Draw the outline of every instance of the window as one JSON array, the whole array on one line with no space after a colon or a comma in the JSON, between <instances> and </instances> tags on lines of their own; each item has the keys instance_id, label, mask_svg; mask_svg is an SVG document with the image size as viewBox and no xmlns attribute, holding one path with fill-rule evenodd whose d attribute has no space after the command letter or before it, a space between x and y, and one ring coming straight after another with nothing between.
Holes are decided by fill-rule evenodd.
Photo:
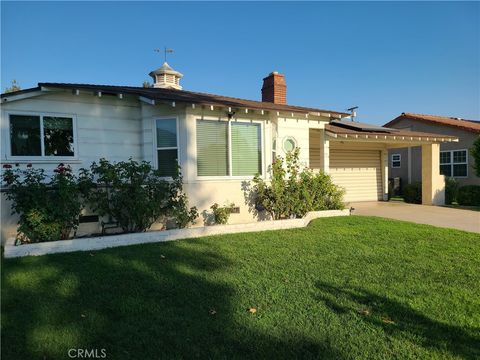
<instances>
[{"instance_id":1,"label":"window","mask_svg":"<svg viewBox=\"0 0 480 360\"><path fill-rule=\"evenodd\" d=\"M277 151L276 146L277 148L277 142L276 138L273 138L272 141L272 163L276 161L277 155Z\"/></svg>"},{"instance_id":2,"label":"window","mask_svg":"<svg viewBox=\"0 0 480 360\"><path fill-rule=\"evenodd\" d=\"M169 119L160 119L156 120L156 135L157 157L157 166L159 171L162 176L169 177L173 176L177 170L178 162L177 124L177 121L174 117Z\"/></svg>"},{"instance_id":3,"label":"window","mask_svg":"<svg viewBox=\"0 0 480 360\"><path fill-rule=\"evenodd\" d=\"M284 139L283 146L284 151L287 152L293 151L296 147L296 140L292 137L288 137Z\"/></svg>"},{"instance_id":4,"label":"window","mask_svg":"<svg viewBox=\"0 0 480 360\"><path fill-rule=\"evenodd\" d=\"M208 120L197 120L196 126L197 132L197 176L253 176L258 173L261 173L262 160L261 139L261 126L257 123L216 121Z\"/></svg>"},{"instance_id":5,"label":"window","mask_svg":"<svg viewBox=\"0 0 480 360\"><path fill-rule=\"evenodd\" d=\"M198 176L224 176L228 175L228 122L198 120L196 125L197 131L197 172Z\"/></svg>"},{"instance_id":6,"label":"window","mask_svg":"<svg viewBox=\"0 0 480 360\"><path fill-rule=\"evenodd\" d=\"M72 117L63 117L36 115L15 115L13 114L9 116L10 132L10 152L11 156L26 157L74 157L74 129Z\"/></svg>"},{"instance_id":7,"label":"window","mask_svg":"<svg viewBox=\"0 0 480 360\"><path fill-rule=\"evenodd\" d=\"M232 163L232 176L253 176L261 172L261 153L260 124L256 123L246 123L238 122L231 124L231 143L232 149L231 153Z\"/></svg>"},{"instance_id":8,"label":"window","mask_svg":"<svg viewBox=\"0 0 480 360\"><path fill-rule=\"evenodd\" d=\"M451 151L440 151L440 174L450 177L468 177L468 155L467 150L453 150Z\"/></svg>"},{"instance_id":9,"label":"window","mask_svg":"<svg viewBox=\"0 0 480 360\"><path fill-rule=\"evenodd\" d=\"M392 168L400 168L401 166L401 155L399 154L392 154L391 160L392 162Z\"/></svg>"}]
</instances>

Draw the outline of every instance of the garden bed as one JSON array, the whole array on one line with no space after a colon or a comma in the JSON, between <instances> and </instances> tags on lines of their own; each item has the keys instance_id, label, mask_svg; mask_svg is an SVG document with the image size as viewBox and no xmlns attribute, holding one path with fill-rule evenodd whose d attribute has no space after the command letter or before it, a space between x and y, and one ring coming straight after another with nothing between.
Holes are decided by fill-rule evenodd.
<instances>
[{"instance_id":1,"label":"garden bed","mask_svg":"<svg viewBox=\"0 0 480 360\"><path fill-rule=\"evenodd\" d=\"M346 209L342 210L331 210L308 212L304 218L282 220L266 221L243 224L220 225L182 229L176 229L160 231L149 231L141 233L134 233L64 240L19 245L15 245L15 238L7 239L4 250L4 254L5 258L10 258L26 256L36 256L48 254L96 250L107 248L139 244L147 243L162 242L211 235L229 234L245 232L251 232L305 227L314 219L323 217L344 216L350 215L350 210Z\"/></svg>"}]
</instances>

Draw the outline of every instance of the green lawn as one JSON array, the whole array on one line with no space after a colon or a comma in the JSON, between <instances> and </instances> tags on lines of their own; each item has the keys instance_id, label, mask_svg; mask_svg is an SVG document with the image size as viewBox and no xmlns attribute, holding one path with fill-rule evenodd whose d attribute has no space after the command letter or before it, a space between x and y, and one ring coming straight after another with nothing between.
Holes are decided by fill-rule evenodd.
<instances>
[{"instance_id":1,"label":"green lawn","mask_svg":"<svg viewBox=\"0 0 480 360\"><path fill-rule=\"evenodd\" d=\"M391 220L355 216L320 219L303 229L210 237L159 244L140 245L93 252L51 255L2 261L2 359L68 359L67 352L69 348L106 349L108 359L217 358L234 358L419 359L480 359L480 235Z\"/></svg>"}]
</instances>

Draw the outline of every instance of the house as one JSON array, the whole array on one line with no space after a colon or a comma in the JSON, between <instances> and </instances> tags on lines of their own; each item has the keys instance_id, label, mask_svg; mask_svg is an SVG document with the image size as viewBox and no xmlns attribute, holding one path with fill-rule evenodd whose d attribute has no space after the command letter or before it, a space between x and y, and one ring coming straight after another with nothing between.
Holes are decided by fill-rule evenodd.
<instances>
[{"instance_id":1,"label":"house","mask_svg":"<svg viewBox=\"0 0 480 360\"><path fill-rule=\"evenodd\" d=\"M440 144L440 159L439 168L442 175L455 178L462 185L480 185L480 178L476 176L474 168L474 160L469 150L473 147L473 143L480 135L480 121L468 120L458 118L432 115L427 115L411 113L403 113L383 126L404 130L427 132L454 136L458 138L459 142L448 142ZM389 151L389 177L401 177L401 184L407 184L417 182L422 180L421 170L422 166L422 160L420 147L405 148L393 149Z\"/></svg>"},{"instance_id":2,"label":"house","mask_svg":"<svg viewBox=\"0 0 480 360\"><path fill-rule=\"evenodd\" d=\"M229 218L232 223L249 222L254 218L254 208L246 188L256 173L268 178L268 167L275 155L284 156L286 152L299 146L301 163L313 169L331 174L334 182L345 188L347 201L371 201L386 200L388 191L388 149L409 146L421 146L423 154L424 204L438 204L443 202L443 178L438 173L439 143L455 141L455 137L392 129L349 121L349 114L344 112L291 105L287 103L287 88L284 75L273 72L263 79L262 102L182 90L181 81L183 75L166 64L149 74L155 83L152 88L62 83L39 83L37 87L1 95L1 163L17 163L21 166L28 164L51 171L61 162L68 164L76 171L103 157L113 161L132 159L152 162L167 178L171 176L178 162L181 167L186 191L191 206L196 205L200 212L207 211L213 203L234 203L240 209ZM9 213L9 206L2 196L2 239L15 234L16 220ZM78 234L98 231L98 220L93 223L81 223Z\"/></svg>"}]
</instances>

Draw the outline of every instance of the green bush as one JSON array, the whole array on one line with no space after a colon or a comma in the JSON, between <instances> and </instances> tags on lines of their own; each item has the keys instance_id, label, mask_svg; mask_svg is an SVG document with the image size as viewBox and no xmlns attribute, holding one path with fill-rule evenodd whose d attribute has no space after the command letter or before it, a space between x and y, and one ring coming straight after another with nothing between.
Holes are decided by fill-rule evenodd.
<instances>
[{"instance_id":1,"label":"green bush","mask_svg":"<svg viewBox=\"0 0 480 360\"><path fill-rule=\"evenodd\" d=\"M107 216L113 221L117 222L124 232L144 232L162 217L173 217L179 227L184 227L195 220L198 214L195 207L188 209L188 198L183 192L183 183L179 170L171 182L165 180L158 170L154 169L149 162L143 161L139 163L133 160L111 163L105 159L100 159L99 163L93 162L89 169L81 169L80 180L84 194L93 210L101 216Z\"/></svg>"},{"instance_id":2,"label":"green bush","mask_svg":"<svg viewBox=\"0 0 480 360\"><path fill-rule=\"evenodd\" d=\"M421 182L417 182L412 184L408 184L404 186L403 193L404 201L408 203L421 204L422 202L422 184Z\"/></svg>"},{"instance_id":3,"label":"green bush","mask_svg":"<svg viewBox=\"0 0 480 360\"><path fill-rule=\"evenodd\" d=\"M84 205L78 180L72 173L70 167L60 164L54 171L54 176L47 176L43 169L34 169L30 163L24 171L19 168L12 170L11 165L5 164L2 179L7 188L6 198L12 202L12 214L19 214L19 219L17 233L17 239L23 242L40 242L69 239L72 231L78 228L79 217Z\"/></svg>"},{"instance_id":4,"label":"green bush","mask_svg":"<svg viewBox=\"0 0 480 360\"><path fill-rule=\"evenodd\" d=\"M213 210L214 220L215 224L227 224L231 213L233 208L234 208L235 204L232 203L223 207L221 207L216 203L209 207Z\"/></svg>"},{"instance_id":5,"label":"green bush","mask_svg":"<svg viewBox=\"0 0 480 360\"><path fill-rule=\"evenodd\" d=\"M445 177L445 204L450 206L453 202L457 202L457 200L459 185L458 181L453 178L449 177Z\"/></svg>"},{"instance_id":6,"label":"green bush","mask_svg":"<svg viewBox=\"0 0 480 360\"><path fill-rule=\"evenodd\" d=\"M309 169L304 169L300 172L299 159L299 148L286 154L285 163L281 157L277 157L269 170L272 174L271 181L267 182L258 175L253 180L254 185L253 190L256 197L256 207L267 211L273 219L280 219L300 217L304 216L308 211L314 211L344 208L343 199L344 190L333 184L330 176L321 172L315 173Z\"/></svg>"},{"instance_id":7,"label":"green bush","mask_svg":"<svg viewBox=\"0 0 480 360\"><path fill-rule=\"evenodd\" d=\"M476 177L480 177L480 137L479 135L475 141L474 140L473 146L470 150L470 152L473 158L474 158L474 162L473 166L475 170Z\"/></svg>"},{"instance_id":8,"label":"green bush","mask_svg":"<svg viewBox=\"0 0 480 360\"><path fill-rule=\"evenodd\" d=\"M460 205L473 206L480 206L480 186L478 185L467 185L465 186L461 186L458 190L457 201Z\"/></svg>"}]
</instances>

